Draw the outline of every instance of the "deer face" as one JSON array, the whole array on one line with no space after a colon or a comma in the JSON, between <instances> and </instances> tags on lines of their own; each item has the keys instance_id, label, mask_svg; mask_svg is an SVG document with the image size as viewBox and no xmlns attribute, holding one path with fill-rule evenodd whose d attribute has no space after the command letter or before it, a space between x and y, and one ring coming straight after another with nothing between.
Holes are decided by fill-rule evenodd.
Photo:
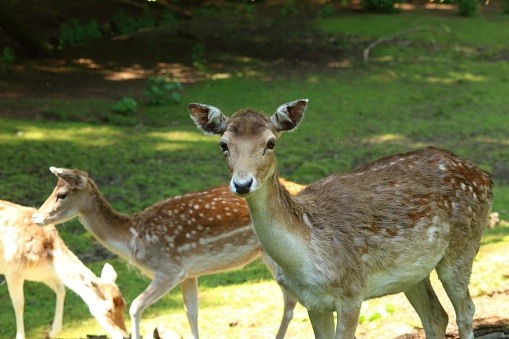
<instances>
[{"instance_id":1,"label":"deer face","mask_svg":"<svg viewBox=\"0 0 509 339\"><path fill-rule=\"evenodd\" d=\"M229 185L233 193L247 195L254 192L261 187L270 176L274 174L277 165L274 150L276 146L277 139L281 132L293 130L299 123L307 106L307 100L298 100L280 106L272 116L267 116L260 112L250 109L239 110L229 118L225 117L217 107L200 104L192 104L188 105L191 116L199 128L209 134L221 134L220 147L227 161L232 177Z\"/></svg>"},{"instance_id":2,"label":"deer face","mask_svg":"<svg viewBox=\"0 0 509 339\"><path fill-rule=\"evenodd\" d=\"M230 188L233 193L243 195L251 193L257 190L266 180L269 176L273 175L276 168L276 161L274 153L277 137L277 133L272 127L267 118L263 115L255 111L237 112L231 119L227 129L223 134L220 140L220 146L229 167L231 174ZM249 124L238 123L241 116L246 118L253 124Z\"/></svg>"},{"instance_id":3,"label":"deer face","mask_svg":"<svg viewBox=\"0 0 509 339\"><path fill-rule=\"evenodd\" d=\"M85 173L75 170L63 169L52 167L50 169L59 179L56 186L50 196L32 217L33 221L39 225L46 225L52 223L56 224L65 222L77 216L86 203L86 196L85 192L88 188L88 177Z\"/></svg>"}]
</instances>

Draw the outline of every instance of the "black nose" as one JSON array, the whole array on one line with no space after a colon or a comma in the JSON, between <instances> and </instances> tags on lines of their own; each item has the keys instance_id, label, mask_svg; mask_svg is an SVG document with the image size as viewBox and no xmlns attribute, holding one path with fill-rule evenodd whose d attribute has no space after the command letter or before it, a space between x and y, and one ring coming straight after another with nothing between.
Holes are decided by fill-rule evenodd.
<instances>
[{"instance_id":1,"label":"black nose","mask_svg":"<svg viewBox=\"0 0 509 339\"><path fill-rule=\"evenodd\" d=\"M238 194L244 194L249 193L251 185L252 185L253 181L251 178L249 181L244 183L240 183L240 184L234 181L234 185L235 189Z\"/></svg>"}]
</instances>

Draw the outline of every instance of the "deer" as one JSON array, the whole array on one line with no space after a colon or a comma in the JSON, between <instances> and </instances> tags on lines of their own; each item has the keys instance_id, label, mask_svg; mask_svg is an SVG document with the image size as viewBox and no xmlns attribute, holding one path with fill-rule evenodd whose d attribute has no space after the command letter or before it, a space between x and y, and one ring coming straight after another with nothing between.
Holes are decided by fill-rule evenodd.
<instances>
[{"instance_id":1,"label":"deer","mask_svg":"<svg viewBox=\"0 0 509 339\"><path fill-rule=\"evenodd\" d=\"M25 339L24 316L24 296L23 287L25 280L40 282L51 288L56 293L56 302L54 319L50 330L47 334L47 338L55 338L62 327L66 287L78 294L88 306L91 313L102 327L112 338L117 339L127 337L127 333L124 318L126 303L115 283L117 275L113 267L109 264L105 264L99 278L80 261L78 257L68 248L60 237L56 227L50 224L41 228L32 222L32 215L37 209L20 205L7 201L0 200L0 274L4 274L15 314L16 324L16 339Z\"/></svg>"},{"instance_id":2,"label":"deer","mask_svg":"<svg viewBox=\"0 0 509 339\"><path fill-rule=\"evenodd\" d=\"M474 338L472 324L475 308L468 287L474 258L480 246L480 240L487 223L493 200L491 176L471 163L446 150L430 147L384 157L344 173L334 173L306 186L301 192L292 197L278 181L279 176L275 152L277 141L282 133L295 130L301 122L308 105L308 99L301 99L280 105L271 116L252 108L241 109L226 117L218 107L199 103L188 104L188 110L193 121L206 134L219 135L219 145L230 171L230 188L232 192L246 199L255 230L264 250L276 262L277 282L295 296L306 309L316 338L354 338L363 301L388 295L403 292L421 319L427 339L445 337L448 316L430 284L430 272L435 270L454 308L460 338Z\"/></svg>"},{"instance_id":3,"label":"deer","mask_svg":"<svg viewBox=\"0 0 509 339\"><path fill-rule=\"evenodd\" d=\"M116 211L104 197L89 174L78 169L70 169L51 167L50 171L58 177L57 184L50 196L33 216L34 222L40 225L51 223L60 224L77 216L82 225L107 249L125 259L152 280L148 286L131 304L129 311L131 319L131 332L132 338L140 339L140 325L142 312L173 289L176 285L180 285L186 314L193 338L199 338L198 323L198 276L242 268L261 256L270 271L275 274L273 261L262 251L260 244L253 231L247 205L244 200L231 193L227 184L207 190L188 193L158 202L131 216ZM283 315L276 338L283 338L291 320L296 303L295 298L282 289L284 305ZM304 186L288 181L281 181L296 193Z\"/></svg>"}]
</instances>

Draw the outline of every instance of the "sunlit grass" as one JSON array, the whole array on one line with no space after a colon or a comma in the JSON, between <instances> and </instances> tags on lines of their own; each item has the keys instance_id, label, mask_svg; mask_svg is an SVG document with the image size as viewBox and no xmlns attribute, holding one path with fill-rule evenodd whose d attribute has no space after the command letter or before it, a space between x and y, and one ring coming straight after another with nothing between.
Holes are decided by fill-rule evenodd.
<instances>
[{"instance_id":1,"label":"sunlit grass","mask_svg":"<svg viewBox=\"0 0 509 339\"><path fill-rule=\"evenodd\" d=\"M238 277L243 276L243 270L233 273L203 277L199 288L200 304L199 319L200 333L203 338L272 338L277 331L283 307L280 289L265 271L260 279L254 277L247 282L213 287L208 286L208 280L230 279L232 275ZM361 312L358 335L364 338L394 337L411 331L422 326L417 315L402 293L391 296L371 300L364 303ZM475 261L470 287L472 295L476 296L507 289L509 284L505 268L507 244L483 246ZM190 337L190 331L182 304L180 290L178 287L160 301L144 312L141 329L143 334L149 338L155 328L179 334L186 338ZM102 330L91 317L87 315L84 305L78 305L82 319L72 320L76 315L67 314L60 338L83 338L88 334L104 334ZM301 305L297 305L287 336L291 338L307 339L312 337L312 330L305 310ZM441 302L451 317L450 326L454 326L454 311L435 273L432 273L432 282ZM120 267L121 274L118 281L119 286L126 288L131 285L129 281L134 278L139 286L140 282L146 283L146 279L137 277L134 271L131 276ZM48 326L43 325L29 330L29 335L34 337L46 330ZM75 295L71 295L67 304L79 301ZM260 261L249 266L263 269ZM128 301L135 296L131 290L127 295Z\"/></svg>"}]
</instances>

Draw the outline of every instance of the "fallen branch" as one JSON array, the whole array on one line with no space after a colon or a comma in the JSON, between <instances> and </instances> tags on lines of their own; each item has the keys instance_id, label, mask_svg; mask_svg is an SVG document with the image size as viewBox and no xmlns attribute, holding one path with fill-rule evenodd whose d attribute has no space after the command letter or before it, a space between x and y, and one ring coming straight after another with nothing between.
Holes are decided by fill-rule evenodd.
<instances>
[{"instance_id":1,"label":"fallen branch","mask_svg":"<svg viewBox=\"0 0 509 339\"><path fill-rule=\"evenodd\" d=\"M415 27L413 28L398 32L392 35L387 37L383 37L379 38L372 42L365 48L363 52L363 56L364 62L368 62L370 53L374 47L375 47L380 44L390 42L404 35L406 35L412 33L424 31L435 31L435 29L434 28L426 27Z\"/></svg>"}]
</instances>

